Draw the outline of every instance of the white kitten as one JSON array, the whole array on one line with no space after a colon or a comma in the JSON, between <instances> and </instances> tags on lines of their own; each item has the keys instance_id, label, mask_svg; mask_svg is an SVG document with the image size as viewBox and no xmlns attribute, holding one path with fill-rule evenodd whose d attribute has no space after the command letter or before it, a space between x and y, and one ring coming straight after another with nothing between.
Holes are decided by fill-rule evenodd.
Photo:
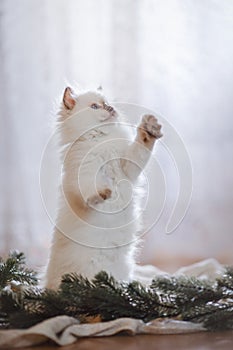
<instances>
[{"instance_id":1,"label":"white kitten","mask_svg":"<svg viewBox=\"0 0 233 350\"><path fill-rule=\"evenodd\" d=\"M49 263L47 268L46 279L46 287L56 289L59 285L62 275L73 272L81 274L90 279L101 270L105 270L119 280L129 280L133 277L135 266L135 251L140 231L140 223L138 219L140 208L140 197L136 190L136 182L140 173L148 161L156 139L162 136L160 131L161 127L153 115L144 115L137 129L135 141L133 138L133 128L128 125L121 114L108 104L104 96L98 92L87 92L76 95L69 86L64 93L61 109L58 114L57 127L61 151L61 161L63 165L62 182L60 186L59 201L56 224L54 231Z\"/></svg>"}]
</instances>

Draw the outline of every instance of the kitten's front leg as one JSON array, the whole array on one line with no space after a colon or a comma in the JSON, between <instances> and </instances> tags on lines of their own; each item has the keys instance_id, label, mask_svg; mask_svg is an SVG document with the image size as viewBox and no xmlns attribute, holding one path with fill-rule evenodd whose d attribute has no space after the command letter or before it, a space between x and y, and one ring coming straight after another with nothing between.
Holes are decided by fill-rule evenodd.
<instances>
[{"instance_id":1,"label":"kitten's front leg","mask_svg":"<svg viewBox=\"0 0 233 350\"><path fill-rule=\"evenodd\" d=\"M137 129L137 134L136 141L142 144L147 148L151 150L153 148L155 141L163 136L161 132L161 127L162 127L158 122L157 118L154 116L150 114L144 114L142 118L141 122Z\"/></svg>"},{"instance_id":2,"label":"kitten's front leg","mask_svg":"<svg viewBox=\"0 0 233 350\"><path fill-rule=\"evenodd\" d=\"M122 161L122 166L123 170L128 177L133 181L135 181L147 163L150 157L152 149L153 149L155 141L163 136L161 132L161 126L158 122L157 118L150 114L145 114L142 118L141 122L137 128L137 135L134 142L131 144L125 154L125 157Z\"/></svg>"},{"instance_id":3,"label":"kitten's front leg","mask_svg":"<svg viewBox=\"0 0 233 350\"><path fill-rule=\"evenodd\" d=\"M98 193L87 198L87 205L90 207L94 207L98 204L101 203L106 200L110 198L112 193L111 189L107 188L103 188L105 189L98 190Z\"/></svg>"}]
</instances>

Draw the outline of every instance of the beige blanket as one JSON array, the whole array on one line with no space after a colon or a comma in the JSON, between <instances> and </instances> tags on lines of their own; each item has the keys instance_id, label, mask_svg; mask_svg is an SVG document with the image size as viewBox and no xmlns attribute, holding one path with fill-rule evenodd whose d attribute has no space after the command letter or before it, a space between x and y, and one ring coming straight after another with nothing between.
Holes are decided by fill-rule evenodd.
<instances>
[{"instance_id":1,"label":"beige blanket","mask_svg":"<svg viewBox=\"0 0 233 350\"><path fill-rule=\"evenodd\" d=\"M195 324L188 322L166 319L159 319L146 323L140 320L125 318L118 319L113 321L88 324L78 324L77 320L71 317L65 316L58 316L42 322L26 330L8 330L0 331L0 348L19 347L24 347L41 344L49 340L53 341L57 344L61 346L72 344L82 337L94 337L111 336L120 332L125 331L131 335L138 334L171 334L197 332L206 330L199 324Z\"/></svg>"}]
</instances>

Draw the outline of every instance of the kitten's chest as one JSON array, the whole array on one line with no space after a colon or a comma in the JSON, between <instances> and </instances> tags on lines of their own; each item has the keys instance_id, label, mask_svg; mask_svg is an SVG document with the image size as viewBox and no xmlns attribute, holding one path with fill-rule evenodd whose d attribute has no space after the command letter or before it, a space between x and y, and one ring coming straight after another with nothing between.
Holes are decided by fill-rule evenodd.
<instances>
[{"instance_id":1,"label":"kitten's chest","mask_svg":"<svg viewBox=\"0 0 233 350\"><path fill-rule=\"evenodd\" d=\"M121 164L124 157L124 146L119 138L118 140L115 139L114 141L99 143L92 147L83 159L79 167L78 171L79 175L79 179L82 179L87 182L90 186L94 186L97 190L99 189L110 188L112 192L111 199L107 201L107 203L114 202L118 208L119 203L123 201L126 202L130 196L132 189L126 176L122 169Z\"/></svg>"},{"instance_id":2,"label":"kitten's chest","mask_svg":"<svg viewBox=\"0 0 233 350\"><path fill-rule=\"evenodd\" d=\"M81 165L80 172L83 166L85 169L85 173L93 177L93 180L97 182L105 180L113 184L119 182L124 176L121 166L121 162L123 157L123 152L120 152L119 146L117 149L113 145L110 147L105 147L102 149L99 147L93 150L87 156L85 160Z\"/></svg>"}]
</instances>

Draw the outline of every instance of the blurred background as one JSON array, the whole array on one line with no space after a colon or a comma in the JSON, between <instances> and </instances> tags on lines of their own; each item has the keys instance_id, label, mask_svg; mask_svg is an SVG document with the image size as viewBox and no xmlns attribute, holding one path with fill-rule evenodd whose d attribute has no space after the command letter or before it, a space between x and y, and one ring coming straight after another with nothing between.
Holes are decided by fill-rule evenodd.
<instances>
[{"instance_id":1,"label":"blurred background","mask_svg":"<svg viewBox=\"0 0 233 350\"><path fill-rule=\"evenodd\" d=\"M25 252L31 266L38 267L46 263L52 231L52 226L43 207L40 194L39 177L40 163L44 147L51 133L51 121L54 117L56 101L60 99L67 83L72 84L76 82L84 88L95 87L102 84L109 99L143 105L162 114L181 136L191 157L193 169L193 194L189 209L184 219L176 231L169 235L165 233L165 226L177 196L177 191L172 188L177 176L174 165L162 147L158 145L156 155L164 165L166 171L168 195L163 214L158 222L146 236L140 258L140 263L152 263L167 270L208 257L213 257L226 264L233 263L233 109L233 1L224 0L18 0L0 0L0 202L0 255L4 255L11 249L16 248Z\"/></svg>"}]
</instances>

